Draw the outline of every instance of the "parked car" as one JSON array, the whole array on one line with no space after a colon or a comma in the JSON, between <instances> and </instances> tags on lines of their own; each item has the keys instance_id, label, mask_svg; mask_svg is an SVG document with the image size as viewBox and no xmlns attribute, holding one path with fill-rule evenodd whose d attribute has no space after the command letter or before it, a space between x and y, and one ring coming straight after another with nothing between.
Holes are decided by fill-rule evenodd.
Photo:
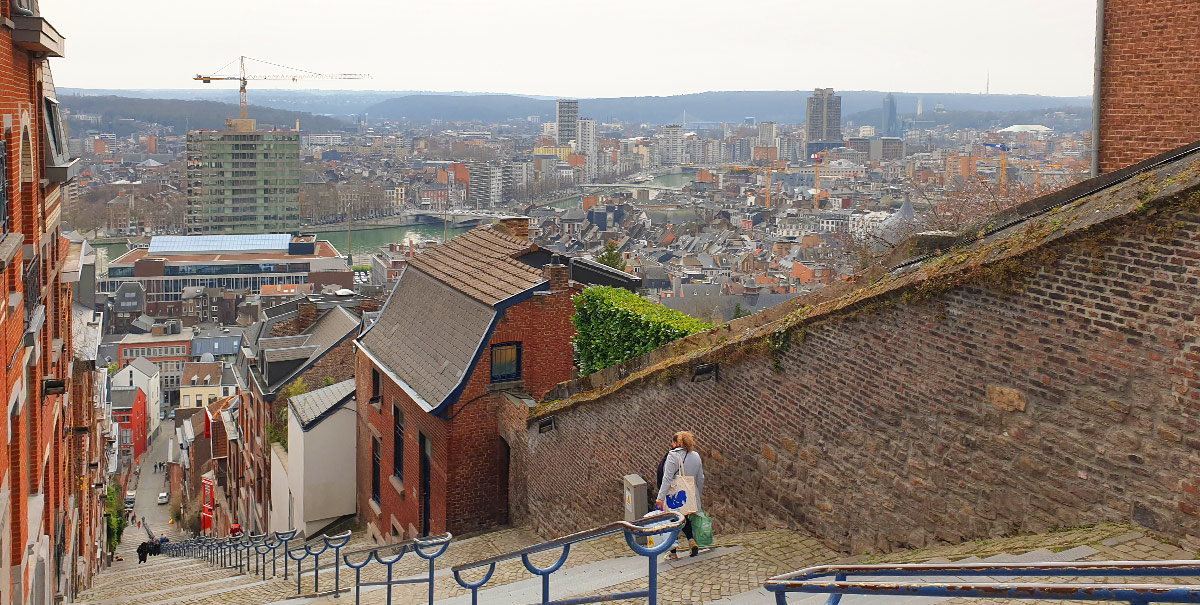
<instances>
[{"instance_id":1,"label":"parked car","mask_svg":"<svg viewBox=\"0 0 1200 605\"><path fill-rule=\"evenodd\" d=\"M159 492L157 499L157 504L161 505L169 503L169 494L166 492Z\"/></svg>"}]
</instances>

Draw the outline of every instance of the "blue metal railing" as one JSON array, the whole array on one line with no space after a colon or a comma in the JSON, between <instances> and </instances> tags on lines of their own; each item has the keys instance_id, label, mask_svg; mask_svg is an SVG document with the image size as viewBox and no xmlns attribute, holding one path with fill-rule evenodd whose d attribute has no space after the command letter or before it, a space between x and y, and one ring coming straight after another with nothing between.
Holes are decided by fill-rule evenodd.
<instances>
[{"instance_id":1,"label":"blue metal railing","mask_svg":"<svg viewBox=\"0 0 1200 605\"><path fill-rule=\"evenodd\" d=\"M658 556L674 546L685 520L682 515L672 512L665 512L630 523L622 521L615 522L565 536L540 544L493 557L452 567L452 573L459 585L470 590L473 604L478 604L478 592L492 577L498 563L519 558L528 571L542 579L542 604L577 604L640 598L647 598L649 605L656 605L657 597ZM642 590L554 601L550 600L550 575L559 570L567 561L572 544L615 534L623 531L627 544L634 553L648 558L648 589ZM531 555L561 548L561 553L555 562L545 567L539 567L530 560ZM462 571L487 568L482 578L472 581L464 579ZM653 546L643 546L636 541L638 537L657 536Z\"/></svg>"},{"instance_id":2,"label":"blue metal railing","mask_svg":"<svg viewBox=\"0 0 1200 605\"><path fill-rule=\"evenodd\" d=\"M943 597L1119 601L1142 605L1153 602L1200 603L1200 585L1111 583L1106 578L1200 577L1200 560L1182 561L1124 561L1000 564L995 563L875 565L829 565L812 567L771 578L764 586L775 594L777 605L786 605L788 593L822 593L831 595L826 605L838 605L842 595L889 595ZM1030 577L1060 577L1064 576L1105 577L1104 583L1029 583L1012 579ZM920 580L921 575L937 577L936 581ZM853 576L870 576L854 581Z\"/></svg>"},{"instance_id":3,"label":"blue metal railing","mask_svg":"<svg viewBox=\"0 0 1200 605\"><path fill-rule=\"evenodd\" d=\"M218 538L200 536L180 542L163 545L163 554L207 560L212 565L227 569L237 569L239 574L259 575L264 582L268 577L278 577L278 564L282 558L283 580L289 579L289 561L295 561L296 595L302 595L302 580L305 573L310 573L313 579L313 593L320 596L320 574L332 568L334 573L332 596L339 599L342 590L341 573L342 566L354 570L355 603L359 602L362 586L387 586L387 603L391 603L392 586L397 584L428 583L428 602L432 605L435 559L444 553L452 538L450 533L395 544L341 553L351 538L350 530L333 536L321 535L292 549L289 544L296 536L296 529L285 532ZM428 562L428 573L419 577L394 579L393 568L410 550ZM362 582L362 570L373 561L385 567L387 580L382 582ZM332 563L321 564L321 556L332 550ZM307 572L305 561L313 562Z\"/></svg>"}]
</instances>

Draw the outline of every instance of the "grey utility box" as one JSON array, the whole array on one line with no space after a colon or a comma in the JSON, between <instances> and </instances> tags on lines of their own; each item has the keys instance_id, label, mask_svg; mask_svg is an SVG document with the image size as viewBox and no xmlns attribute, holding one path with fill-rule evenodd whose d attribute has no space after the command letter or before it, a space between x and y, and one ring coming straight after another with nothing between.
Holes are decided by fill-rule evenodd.
<instances>
[{"instance_id":1,"label":"grey utility box","mask_svg":"<svg viewBox=\"0 0 1200 605\"><path fill-rule=\"evenodd\" d=\"M637 474L631 474L623 476L624 518L625 522L633 522L641 519L648 511L647 491L648 487L646 481ZM637 541L644 544L646 538L638 536Z\"/></svg>"}]
</instances>

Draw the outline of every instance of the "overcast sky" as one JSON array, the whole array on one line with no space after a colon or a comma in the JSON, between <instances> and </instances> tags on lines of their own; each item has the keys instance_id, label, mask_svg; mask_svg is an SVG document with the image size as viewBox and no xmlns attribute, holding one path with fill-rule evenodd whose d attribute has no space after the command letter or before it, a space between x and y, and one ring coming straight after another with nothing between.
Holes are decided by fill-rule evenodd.
<instances>
[{"instance_id":1,"label":"overcast sky","mask_svg":"<svg viewBox=\"0 0 1200 605\"><path fill-rule=\"evenodd\" d=\"M42 13L67 39L67 57L51 62L58 86L88 88L187 88L205 86L190 79L195 73L211 73L241 54L312 71L370 73L371 80L250 84L251 97L255 88L414 90L497 92L576 97L662 95L719 90L793 90L817 87L924 92L983 92L989 71L992 93L1091 95L1096 0L484 0L207 0L199 3L176 0L41 0ZM280 69L257 64L257 73L278 73ZM231 82L207 85L235 87Z\"/></svg>"}]
</instances>

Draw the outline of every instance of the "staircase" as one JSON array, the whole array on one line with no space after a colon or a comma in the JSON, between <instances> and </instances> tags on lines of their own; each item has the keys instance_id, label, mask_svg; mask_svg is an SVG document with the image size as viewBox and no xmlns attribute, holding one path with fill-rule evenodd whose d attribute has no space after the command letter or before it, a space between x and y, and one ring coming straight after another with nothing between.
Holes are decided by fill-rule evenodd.
<instances>
[{"instance_id":1,"label":"staircase","mask_svg":"<svg viewBox=\"0 0 1200 605\"><path fill-rule=\"evenodd\" d=\"M775 530L719 537L717 546L692 557L660 562L658 580L659 604L716 603L735 605L774 602L774 596L761 587L773 575L817 564L879 562L1030 562L1191 558L1196 556L1152 539L1126 526L1098 526L1059 532L893 553L879 560L840 556L811 536L793 530ZM139 566L134 549L145 537L144 530L128 528L118 552L124 559L102 572L80 600L90 603L354 603L354 571L342 566L339 577L343 591L336 600L329 591L333 588L334 569L322 569L317 595L310 560L305 561L298 598L294 562L290 562L288 580L283 580L282 556L274 578L268 561L268 579L211 565L204 559L158 556ZM576 598L643 589L647 586L647 560L630 552L621 534L573 544L565 566L550 577L550 594L553 599ZM526 548L542 541L531 531L514 527L454 542L436 562L433 586L435 603L470 604L470 592L457 583L449 568ZM492 578L479 593L479 603L528 603L541 601L541 578L532 576L517 559L498 563ZM949 599L908 597L846 595L841 605L923 605ZM393 580L427 578L428 562L408 553L393 568ZM427 603L428 584L393 585L391 604ZM361 588L361 603L387 603L387 589L378 586ZM789 604L822 605L829 595L792 594ZM387 570L374 563L363 570L362 582L384 580ZM354 534L343 553L372 546L364 534ZM558 550L531 555L534 563L546 567L558 558ZM478 580L483 570L464 571L465 580ZM951 581L951 577L914 578L921 581ZM321 557L322 566L333 562L332 552ZM952 605L969 600L958 598ZM1176 578L1177 582L1196 579Z\"/></svg>"}]
</instances>

